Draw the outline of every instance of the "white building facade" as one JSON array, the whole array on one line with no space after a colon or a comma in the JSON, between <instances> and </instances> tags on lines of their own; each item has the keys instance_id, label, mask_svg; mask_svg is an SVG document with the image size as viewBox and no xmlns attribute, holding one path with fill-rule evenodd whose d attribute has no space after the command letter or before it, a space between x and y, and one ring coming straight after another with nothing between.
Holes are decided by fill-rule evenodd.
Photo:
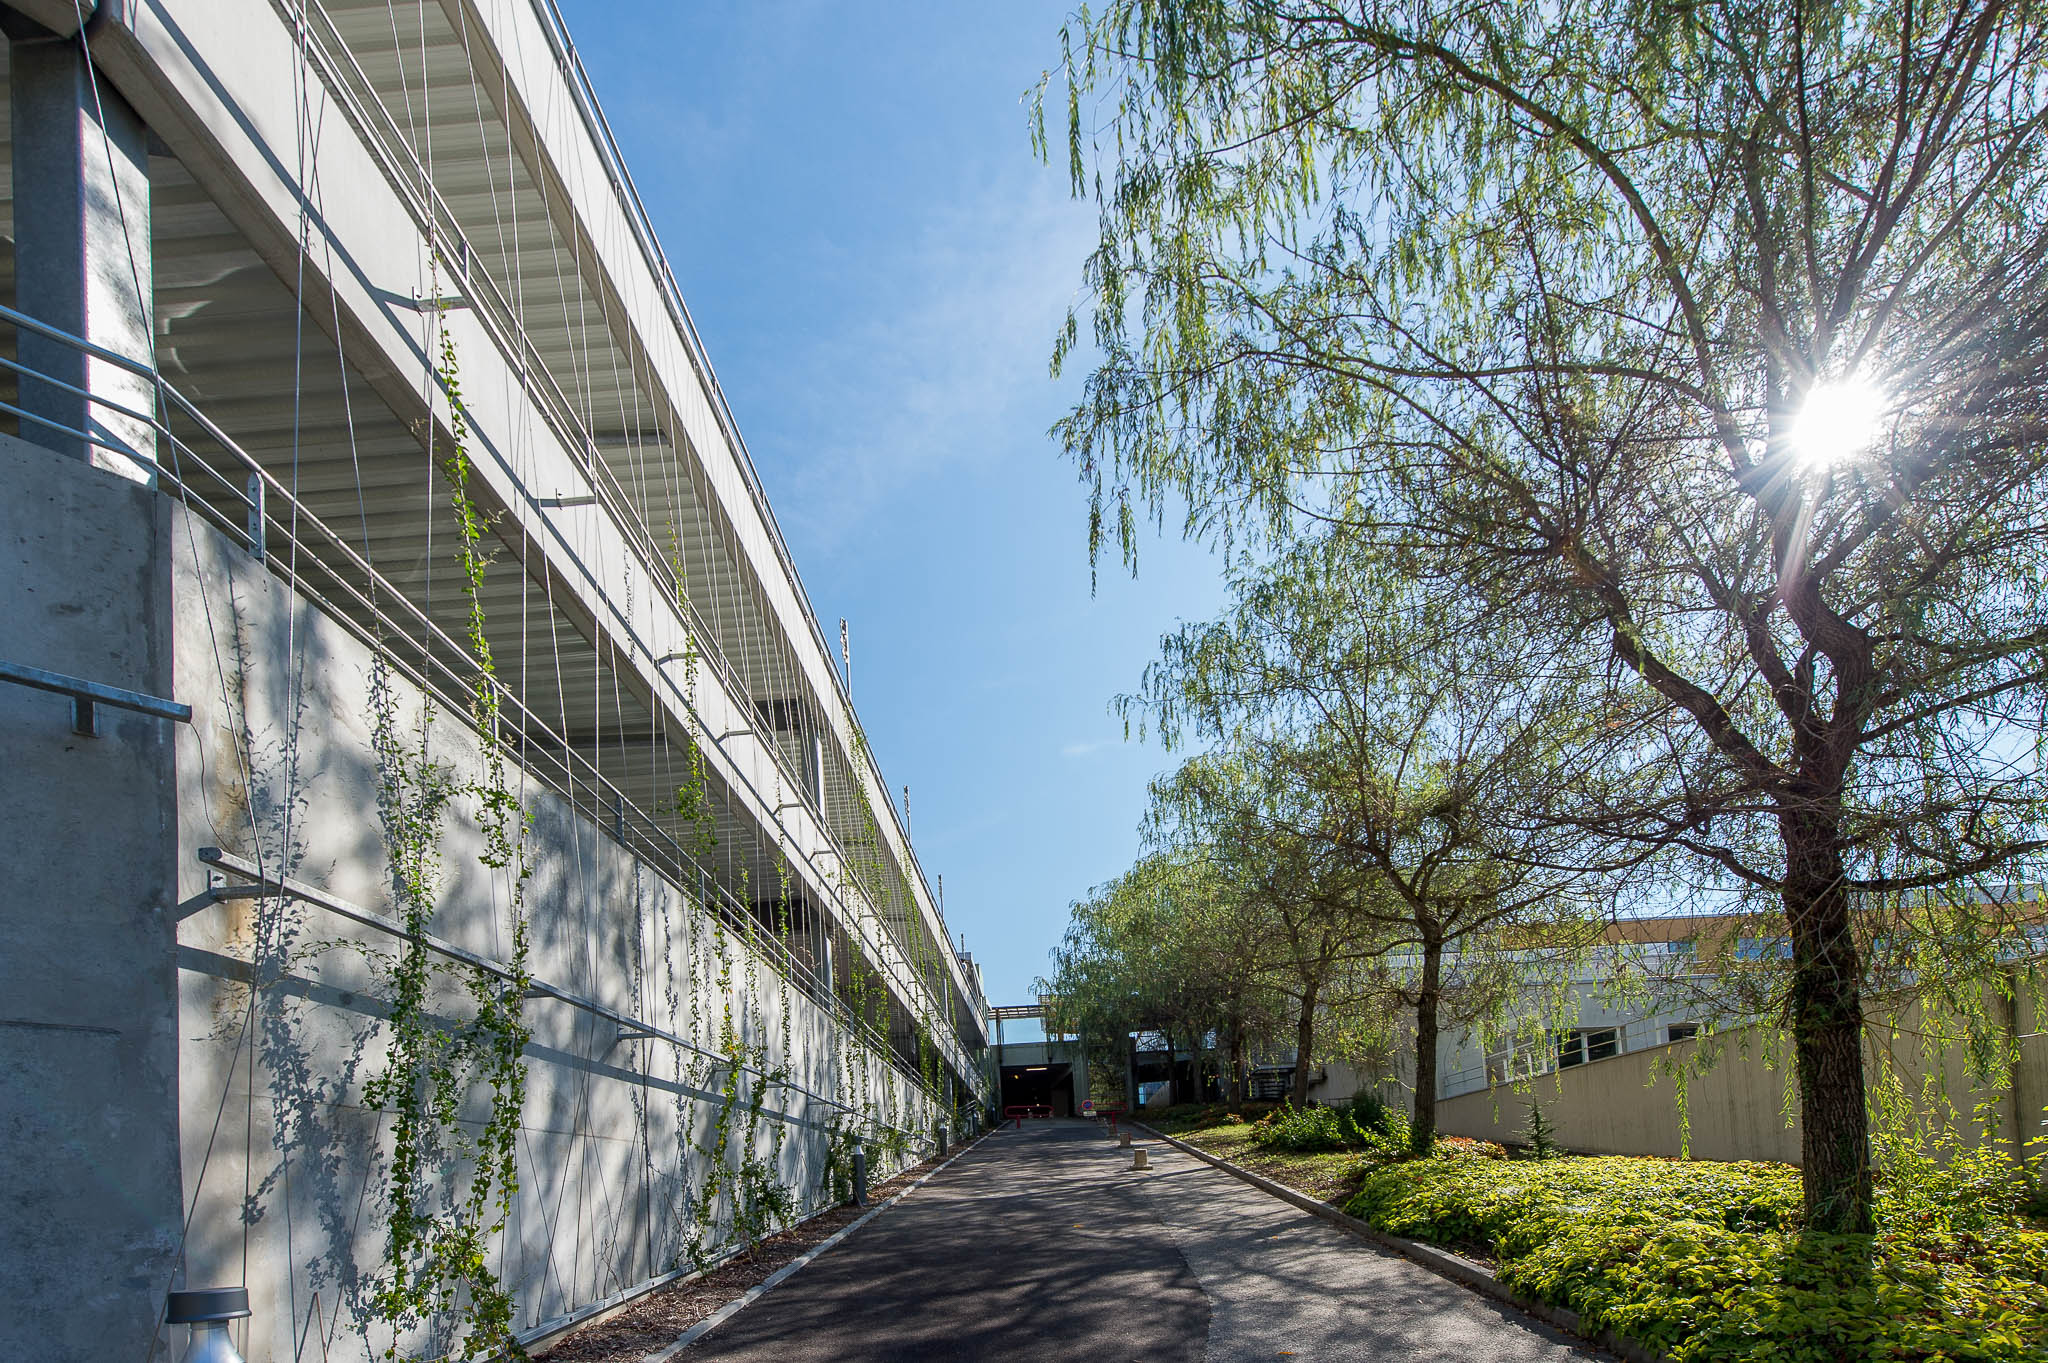
<instances>
[{"instance_id":1,"label":"white building facade","mask_svg":"<svg viewBox=\"0 0 2048 1363\"><path fill-rule=\"evenodd\" d=\"M881 1173L970 1126L991 1100L986 999L939 911L715 375L561 18L549 0L24 0L0 7L8 91L0 280L0 588L0 803L14 828L0 1042L9 1166L30 1174L0 1219L0 1272L19 1308L0 1332L18 1350L87 1357L172 1347L163 1301L170 1288L247 1285L253 1313L238 1332L249 1359L439 1351L483 1328L478 1300L502 1292L509 1336L529 1344L834 1199L854 1142ZM392 1289L445 1271L418 1244L475 1233L483 1263L438 1310ZM482 1169L497 1191L467 1208Z\"/></svg>"}]
</instances>

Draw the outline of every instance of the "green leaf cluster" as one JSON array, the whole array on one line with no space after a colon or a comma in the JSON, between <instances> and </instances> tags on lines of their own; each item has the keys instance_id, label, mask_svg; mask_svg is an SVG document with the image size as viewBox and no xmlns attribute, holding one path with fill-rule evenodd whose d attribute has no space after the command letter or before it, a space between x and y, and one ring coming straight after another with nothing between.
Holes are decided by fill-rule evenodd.
<instances>
[{"instance_id":1,"label":"green leaf cluster","mask_svg":"<svg viewBox=\"0 0 2048 1363\"><path fill-rule=\"evenodd\" d=\"M404 1334L429 1324L442 1357L524 1357L513 1328L515 1300L490 1261L519 1187L517 1144L525 1098L527 1029L522 1005L530 943L523 891L532 870L528 855L529 817L509 779L510 762L500 731L504 698L486 628L482 591L490 557L483 544L489 519L471 497L467 418L454 339L437 311L439 327L436 378L448 402L449 443L441 464L455 521L467 640L475 663L469 711L479 742L481 776L467 782L431 755L429 708L422 708L414 737L400 734L397 696L386 658L378 656L372 682L373 744L378 760L378 808L405 935L402 951L378 964L389 999L389 1045L384 1066L364 1083L364 1106L391 1118L391 1150L380 1191L386 1225L385 1262L370 1295L371 1311L394 1331L385 1357L397 1358ZM475 967L444 968L426 943L439 905L442 829L463 796L475 801L481 866L503 873L509 889L510 980ZM468 1006L467 1019L446 1014L458 989ZM481 1124L470 1120L477 1097L487 1104ZM431 292L439 298L439 257L434 258Z\"/></svg>"},{"instance_id":2,"label":"green leaf cluster","mask_svg":"<svg viewBox=\"0 0 2048 1363\"><path fill-rule=\"evenodd\" d=\"M1346 1210L1388 1232L1483 1253L1497 1261L1502 1284L1542 1301L1580 1312L1587 1329L1611 1329L1684 1363L1763 1359L1842 1363L1858 1360L2014 1360L2038 1358L2048 1343L2048 1232L2018 1216L2001 1198L1936 1219L1925 1216L1925 1199L1909 1188L1887 1189L1878 1203L1880 1230L1874 1235L1824 1234L1803 1229L1799 1171L1785 1165L1603 1157L1529 1161L1454 1158L1385 1165L1367 1170Z\"/></svg>"},{"instance_id":3,"label":"green leaf cluster","mask_svg":"<svg viewBox=\"0 0 2048 1363\"><path fill-rule=\"evenodd\" d=\"M1343 1107L1318 1106L1298 1108L1286 1103L1255 1123L1251 1129L1251 1143L1264 1149L1294 1153L1319 1153L1358 1149L1391 1158L1407 1150L1410 1126L1404 1114L1367 1093Z\"/></svg>"}]
</instances>

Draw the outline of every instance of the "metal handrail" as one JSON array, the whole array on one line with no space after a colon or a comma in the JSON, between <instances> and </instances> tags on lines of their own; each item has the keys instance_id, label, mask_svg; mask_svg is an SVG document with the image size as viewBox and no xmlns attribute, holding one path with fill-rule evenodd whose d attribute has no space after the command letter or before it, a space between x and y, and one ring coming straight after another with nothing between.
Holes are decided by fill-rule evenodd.
<instances>
[{"instance_id":1,"label":"metal handrail","mask_svg":"<svg viewBox=\"0 0 2048 1363\"><path fill-rule=\"evenodd\" d=\"M242 897L234 889L253 889L264 895L300 900L391 936L415 942L440 955L505 982L520 984L528 997L551 998L614 1023L621 1029L620 1040L654 1038L712 1061L714 1068L731 1068L788 1089L818 1103L853 1114L885 1130L907 1131L863 1114L858 1109L752 1065L742 1063L649 1022L619 1011L588 997L522 973L503 963L463 948L431 933L413 933L400 923L296 878L267 874L253 861L216 847L200 847L195 854L201 863L239 877L248 884L240 887L210 886L208 892L215 900ZM794 1124L805 1120L785 1112L765 1109L769 1115Z\"/></svg>"},{"instance_id":2,"label":"metal handrail","mask_svg":"<svg viewBox=\"0 0 2048 1363\"><path fill-rule=\"evenodd\" d=\"M74 728L87 735L94 731L93 706L106 705L176 722L191 723L191 706L141 692L116 687L27 665L0 661L0 681L69 696L74 703Z\"/></svg>"}]
</instances>

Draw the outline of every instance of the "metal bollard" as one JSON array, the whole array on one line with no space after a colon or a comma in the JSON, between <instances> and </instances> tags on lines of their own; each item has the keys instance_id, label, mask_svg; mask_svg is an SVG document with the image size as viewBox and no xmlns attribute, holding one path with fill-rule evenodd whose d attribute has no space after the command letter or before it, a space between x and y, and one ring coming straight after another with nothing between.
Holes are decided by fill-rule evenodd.
<instances>
[{"instance_id":1,"label":"metal bollard","mask_svg":"<svg viewBox=\"0 0 2048 1363\"><path fill-rule=\"evenodd\" d=\"M942 1123L937 1126L936 1139L936 1157L943 1157L949 1149L949 1138L950 1132L947 1124Z\"/></svg>"},{"instance_id":2,"label":"metal bollard","mask_svg":"<svg viewBox=\"0 0 2048 1363\"><path fill-rule=\"evenodd\" d=\"M1149 1169L1147 1149L1143 1147L1133 1147L1133 1161L1131 1167L1132 1171L1141 1171Z\"/></svg>"},{"instance_id":3,"label":"metal bollard","mask_svg":"<svg viewBox=\"0 0 2048 1363\"><path fill-rule=\"evenodd\" d=\"M864 1148L856 1144L852 1152L852 1167L853 1201L856 1206L867 1206L867 1163Z\"/></svg>"}]
</instances>

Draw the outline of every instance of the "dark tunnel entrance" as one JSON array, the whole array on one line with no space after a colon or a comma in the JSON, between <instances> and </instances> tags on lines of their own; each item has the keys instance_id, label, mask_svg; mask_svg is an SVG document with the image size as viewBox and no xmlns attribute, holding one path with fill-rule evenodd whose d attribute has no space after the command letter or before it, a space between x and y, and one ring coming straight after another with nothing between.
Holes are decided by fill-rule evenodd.
<instances>
[{"instance_id":1,"label":"dark tunnel entrance","mask_svg":"<svg viewBox=\"0 0 2048 1363\"><path fill-rule=\"evenodd\" d=\"M1055 1117L1073 1116L1076 1109L1073 1068L1070 1062L1051 1061L1045 1064L1006 1066L1001 1069L1001 1107L1004 1112L1014 1106L1050 1107Z\"/></svg>"}]
</instances>

